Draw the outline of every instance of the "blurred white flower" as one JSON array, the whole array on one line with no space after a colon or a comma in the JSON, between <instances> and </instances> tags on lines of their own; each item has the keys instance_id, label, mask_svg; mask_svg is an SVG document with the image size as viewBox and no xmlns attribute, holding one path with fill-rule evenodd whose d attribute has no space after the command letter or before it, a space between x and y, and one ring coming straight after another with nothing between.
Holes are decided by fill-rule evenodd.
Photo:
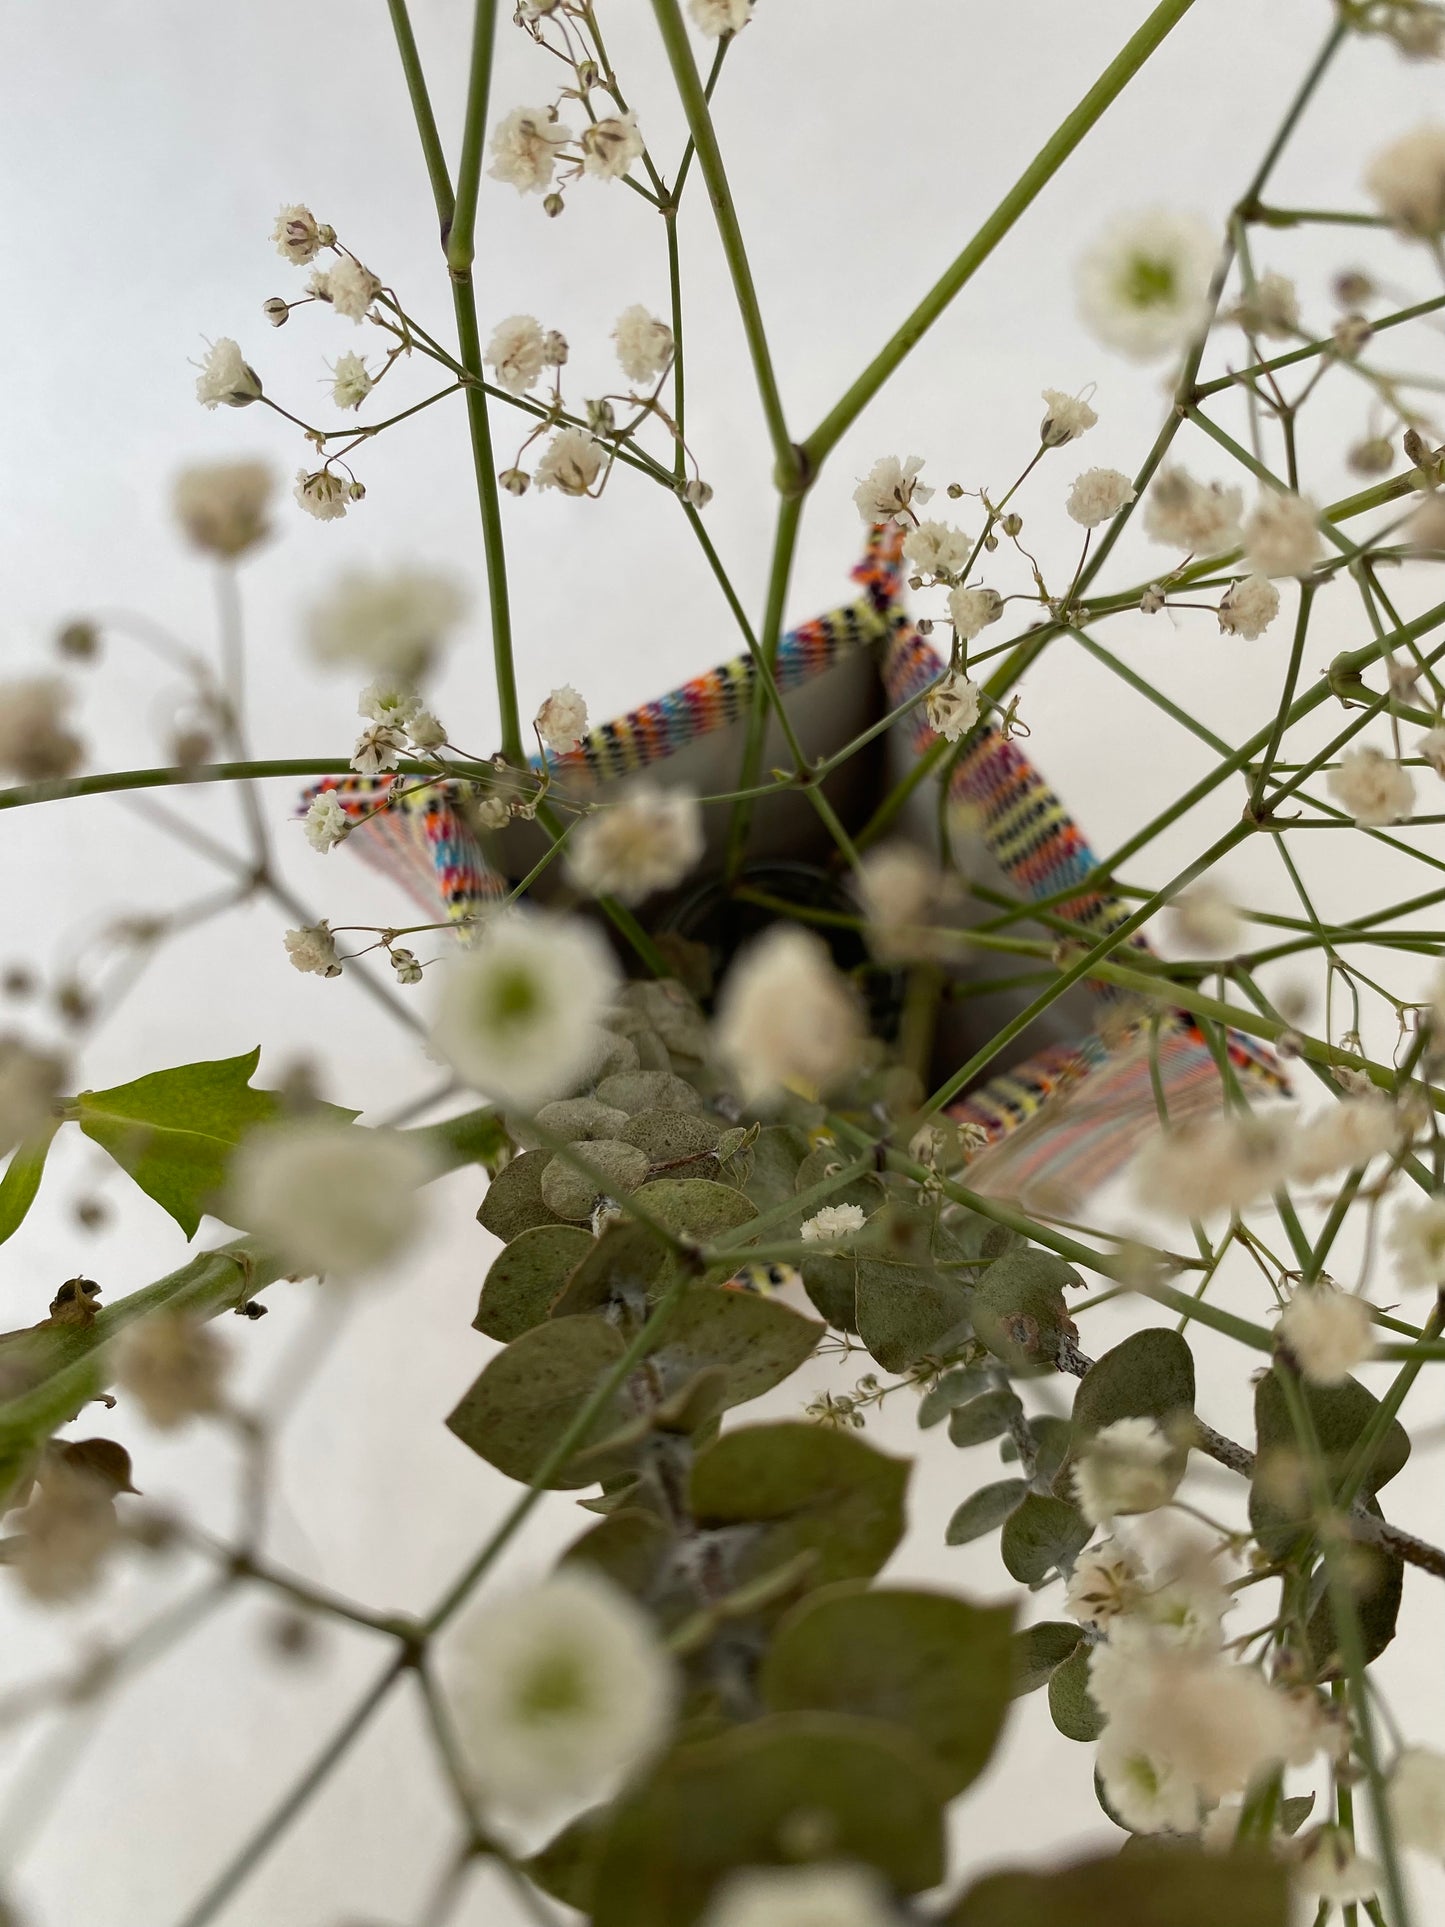
<instances>
[{"instance_id":1,"label":"blurred white flower","mask_svg":"<svg viewBox=\"0 0 1445 1927\"><path fill-rule=\"evenodd\" d=\"M431 667L442 642L464 615L468 599L452 575L424 568L403 566L382 572L353 571L337 580L326 599L312 606L306 635L314 658L328 664L358 664L376 674L416 685Z\"/></svg>"},{"instance_id":2,"label":"blurred white flower","mask_svg":"<svg viewBox=\"0 0 1445 1927\"><path fill-rule=\"evenodd\" d=\"M912 504L925 504L935 492L917 479L924 464L922 458L910 456L905 463L895 456L880 458L855 490L853 498L863 520L871 525L894 520L905 527L913 522Z\"/></svg>"},{"instance_id":3,"label":"blurred white flower","mask_svg":"<svg viewBox=\"0 0 1445 1927\"><path fill-rule=\"evenodd\" d=\"M233 407L246 406L261 398L263 390L259 376L246 362L239 346L233 339L223 337L210 344L196 383L197 399L210 411L221 405Z\"/></svg>"},{"instance_id":4,"label":"blurred white flower","mask_svg":"<svg viewBox=\"0 0 1445 1927\"><path fill-rule=\"evenodd\" d=\"M1377 827L1408 820L1413 812L1416 791L1411 773L1378 748L1363 745L1343 752L1339 767L1328 772L1326 788L1358 824Z\"/></svg>"},{"instance_id":5,"label":"blurred white flower","mask_svg":"<svg viewBox=\"0 0 1445 1927\"><path fill-rule=\"evenodd\" d=\"M327 1119L305 1118L254 1129L243 1139L232 1161L225 1210L228 1219L271 1246L300 1276L313 1274L346 1282L374 1273L402 1258L422 1227L420 1188L433 1174L432 1163L414 1141L396 1133L338 1124Z\"/></svg>"},{"instance_id":6,"label":"blurred white flower","mask_svg":"<svg viewBox=\"0 0 1445 1927\"><path fill-rule=\"evenodd\" d=\"M1412 1745L1401 1752L1390 1775L1388 1785L1388 1799L1397 1839L1403 1845L1438 1859L1445 1858L1445 1755L1433 1748Z\"/></svg>"},{"instance_id":7,"label":"blurred white flower","mask_svg":"<svg viewBox=\"0 0 1445 1927\"><path fill-rule=\"evenodd\" d=\"M670 364L675 350L672 330L640 304L634 304L623 311L617 320L612 336L621 368L629 380L641 384L650 384L659 378Z\"/></svg>"},{"instance_id":8,"label":"blurred white flower","mask_svg":"<svg viewBox=\"0 0 1445 1927\"><path fill-rule=\"evenodd\" d=\"M1235 581L1225 593L1218 606L1217 615L1220 633L1237 635L1249 640L1255 640L1268 628L1278 614L1280 603L1279 591L1264 575L1252 574L1244 579Z\"/></svg>"},{"instance_id":9,"label":"blurred white flower","mask_svg":"<svg viewBox=\"0 0 1445 1927\"><path fill-rule=\"evenodd\" d=\"M440 1674L462 1758L483 1802L522 1818L538 1818L564 1806L603 1800L665 1745L675 1717L678 1691L674 1668L648 1617L618 1586L575 1564L521 1593L477 1602L448 1632L441 1647Z\"/></svg>"},{"instance_id":10,"label":"blurred white flower","mask_svg":"<svg viewBox=\"0 0 1445 1927\"><path fill-rule=\"evenodd\" d=\"M1252 571L1267 577L1304 575L1316 566L1323 553L1323 540L1319 531L1319 506L1310 498L1287 492L1266 491L1241 528L1246 563Z\"/></svg>"},{"instance_id":11,"label":"blurred white flower","mask_svg":"<svg viewBox=\"0 0 1445 1927\"><path fill-rule=\"evenodd\" d=\"M850 986L834 968L825 943L794 924L774 924L739 954L723 983L715 1027L715 1042L719 1056L738 1083L740 1093L748 1103L768 1104L790 1090L815 1097L839 1084L856 1065L864 1038L861 1012Z\"/></svg>"},{"instance_id":12,"label":"blurred white flower","mask_svg":"<svg viewBox=\"0 0 1445 1927\"><path fill-rule=\"evenodd\" d=\"M706 36L714 38L739 31L748 23L752 12L753 0L689 0L689 10L698 29Z\"/></svg>"},{"instance_id":13,"label":"blurred white flower","mask_svg":"<svg viewBox=\"0 0 1445 1927\"><path fill-rule=\"evenodd\" d=\"M270 532L268 513L276 488L276 473L264 462L241 460L188 466L177 475L172 498L175 516L193 546L231 560L266 538Z\"/></svg>"},{"instance_id":14,"label":"blurred white flower","mask_svg":"<svg viewBox=\"0 0 1445 1927\"><path fill-rule=\"evenodd\" d=\"M1184 956L1221 957L1236 954L1243 942L1243 923L1237 908L1218 887L1202 880L1183 891L1169 906L1165 916L1171 940Z\"/></svg>"},{"instance_id":15,"label":"blurred white flower","mask_svg":"<svg viewBox=\"0 0 1445 1927\"><path fill-rule=\"evenodd\" d=\"M1135 490L1129 478L1120 471L1107 468L1092 468L1076 477L1066 499L1066 513L1079 525L1091 529L1112 518L1125 506L1135 499Z\"/></svg>"},{"instance_id":16,"label":"blurred white flower","mask_svg":"<svg viewBox=\"0 0 1445 1927\"><path fill-rule=\"evenodd\" d=\"M1367 1094L1338 1101L1300 1128L1293 1144L1290 1160L1291 1174L1301 1182L1312 1183L1333 1173L1367 1164L1372 1158L1393 1150L1402 1138L1401 1122L1392 1104L1381 1094Z\"/></svg>"},{"instance_id":17,"label":"blurred white flower","mask_svg":"<svg viewBox=\"0 0 1445 1927\"><path fill-rule=\"evenodd\" d=\"M1397 1207L1386 1245L1393 1258L1396 1278L1402 1287L1437 1289L1445 1284L1445 1197L1434 1196L1418 1204L1405 1203Z\"/></svg>"},{"instance_id":18,"label":"blurred white flower","mask_svg":"<svg viewBox=\"0 0 1445 1927\"><path fill-rule=\"evenodd\" d=\"M1388 220L1406 234L1428 240L1445 234L1445 125L1432 121L1396 139L1372 158L1364 177L1366 190Z\"/></svg>"},{"instance_id":19,"label":"blurred white flower","mask_svg":"<svg viewBox=\"0 0 1445 1927\"><path fill-rule=\"evenodd\" d=\"M1143 506L1143 524L1146 535L1159 544L1199 554L1218 554L1239 545L1243 495L1240 488L1227 488L1218 482L1200 483L1178 464L1160 469L1150 484Z\"/></svg>"},{"instance_id":20,"label":"blurred white flower","mask_svg":"<svg viewBox=\"0 0 1445 1927\"><path fill-rule=\"evenodd\" d=\"M61 678L47 676L29 676L0 681L0 769L29 782L72 775L83 757L83 744L66 725L65 718L73 700L73 688Z\"/></svg>"},{"instance_id":21,"label":"blurred white flower","mask_svg":"<svg viewBox=\"0 0 1445 1927\"><path fill-rule=\"evenodd\" d=\"M567 869L579 888L592 897L613 896L630 905L658 891L674 887L695 867L704 852L705 840L700 806L692 792L661 789L641 783L618 801L603 805L582 820L570 834L566 849Z\"/></svg>"},{"instance_id":22,"label":"blurred white flower","mask_svg":"<svg viewBox=\"0 0 1445 1927\"><path fill-rule=\"evenodd\" d=\"M515 187L520 193L544 191L553 179L558 149L572 139L571 130L552 117L550 110L519 108L502 119L494 129L491 142L492 165L488 171L492 177Z\"/></svg>"},{"instance_id":23,"label":"blurred white flower","mask_svg":"<svg viewBox=\"0 0 1445 1927\"><path fill-rule=\"evenodd\" d=\"M1252 290L1242 295L1227 317L1253 337L1288 339L1302 330L1297 294L1293 281L1278 272L1267 272L1258 277Z\"/></svg>"},{"instance_id":24,"label":"blurred white flower","mask_svg":"<svg viewBox=\"0 0 1445 1927\"><path fill-rule=\"evenodd\" d=\"M1381 1867L1372 1859L1358 1853L1349 1834L1339 1827L1327 1825L1314 1829L1295 1844L1290 1856L1293 1882L1299 1891L1316 1899L1344 1906L1371 1899L1384 1883Z\"/></svg>"},{"instance_id":25,"label":"blurred white flower","mask_svg":"<svg viewBox=\"0 0 1445 1927\"><path fill-rule=\"evenodd\" d=\"M877 1876L868 1867L825 1862L791 1866L741 1869L728 1876L702 1918L701 1927L894 1927L899 1917Z\"/></svg>"},{"instance_id":26,"label":"blurred white flower","mask_svg":"<svg viewBox=\"0 0 1445 1927\"><path fill-rule=\"evenodd\" d=\"M1155 208L1114 219L1080 261L1077 275L1080 310L1086 323L1105 344L1136 360L1156 359L1186 346L1202 327L1208 315L1208 291L1219 246L1212 228L1196 216Z\"/></svg>"},{"instance_id":27,"label":"blurred white flower","mask_svg":"<svg viewBox=\"0 0 1445 1927\"><path fill-rule=\"evenodd\" d=\"M591 924L565 916L516 913L492 920L468 954L447 960L433 1033L433 1045L467 1083L508 1108L526 1113L570 1090L598 1059L603 1041L601 1026L620 985L619 972L605 940Z\"/></svg>"},{"instance_id":28,"label":"blurred white flower","mask_svg":"<svg viewBox=\"0 0 1445 1927\"><path fill-rule=\"evenodd\" d=\"M1328 1284L1298 1286L1278 1319L1276 1329L1307 1379L1321 1385L1341 1385L1357 1365L1370 1356L1374 1348L1373 1326L1368 1301Z\"/></svg>"},{"instance_id":29,"label":"blurred white flower","mask_svg":"<svg viewBox=\"0 0 1445 1927\"><path fill-rule=\"evenodd\" d=\"M1067 1610L1083 1625L1103 1632L1120 1615L1133 1611L1140 1600L1143 1575L1142 1563L1131 1549L1112 1537L1080 1553L1066 1586L1065 1601Z\"/></svg>"},{"instance_id":30,"label":"blurred white flower","mask_svg":"<svg viewBox=\"0 0 1445 1927\"><path fill-rule=\"evenodd\" d=\"M324 854L349 833L350 822L334 791L325 791L312 798L304 818L305 833L311 846Z\"/></svg>"},{"instance_id":31,"label":"blurred white flower","mask_svg":"<svg viewBox=\"0 0 1445 1927\"><path fill-rule=\"evenodd\" d=\"M493 369L499 386L515 396L525 393L536 385L546 365L546 338L540 324L531 315L515 315L500 322L493 331L483 357L484 364Z\"/></svg>"},{"instance_id":32,"label":"blurred white flower","mask_svg":"<svg viewBox=\"0 0 1445 1927\"><path fill-rule=\"evenodd\" d=\"M61 1096L68 1066L56 1053L36 1048L15 1033L0 1034L0 1158L8 1154L22 1139L45 1123Z\"/></svg>"},{"instance_id":33,"label":"blurred white flower","mask_svg":"<svg viewBox=\"0 0 1445 1927\"><path fill-rule=\"evenodd\" d=\"M1160 1132L1150 1140L1136 1163L1135 1188L1140 1200L1154 1208L1189 1218L1204 1218L1220 1210L1237 1210L1276 1190L1286 1174L1294 1120L1287 1111L1260 1113L1232 1113L1189 1122Z\"/></svg>"},{"instance_id":34,"label":"blurred white flower","mask_svg":"<svg viewBox=\"0 0 1445 1927\"><path fill-rule=\"evenodd\" d=\"M219 1410L228 1356L227 1348L205 1320L183 1312L161 1310L126 1325L108 1349L107 1358L120 1389L135 1398L148 1422L158 1430L173 1430L193 1418Z\"/></svg>"},{"instance_id":35,"label":"blurred white flower","mask_svg":"<svg viewBox=\"0 0 1445 1927\"><path fill-rule=\"evenodd\" d=\"M1120 1515L1151 1511L1170 1502L1181 1476L1178 1454L1160 1426L1150 1418L1124 1418L1102 1428L1082 1445L1074 1470L1074 1486L1080 1509L1091 1524L1100 1525Z\"/></svg>"}]
</instances>

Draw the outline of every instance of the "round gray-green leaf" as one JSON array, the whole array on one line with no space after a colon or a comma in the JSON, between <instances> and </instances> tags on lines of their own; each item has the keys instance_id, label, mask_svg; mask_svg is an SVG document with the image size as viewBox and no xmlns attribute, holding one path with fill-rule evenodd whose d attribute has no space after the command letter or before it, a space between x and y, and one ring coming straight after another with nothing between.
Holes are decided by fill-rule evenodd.
<instances>
[{"instance_id":1,"label":"round gray-green leaf","mask_svg":"<svg viewBox=\"0 0 1445 1927\"><path fill-rule=\"evenodd\" d=\"M1043 1581L1057 1570L1067 1570L1091 1536L1092 1529L1077 1509L1062 1499L1030 1492L1005 1522L1001 1539L1001 1554L1007 1571L1020 1583L1033 1586Z\"/></svg>"},{"instance_id":2,"label":"round gray-green leaf","mask_svg":"<svg viewBox=\"0 0 1445 1927\"><path fill-rule=\"evenodd\" d=\"M613 1138L578 1142L572 1147L579 1159L585 1160L590 1170L580 1170L564 1155L556 1154L541 1176L542 1200L558 1218L575 1222L588 1221L599 1197L625 1198L646 1182L649 1164L646 1154L635 1146Z\"/></svg>"},{"instance_id":3,"label":"round gray-green leaf","mask_svg":"<svg viewBox=\"0 0 1445 1927\"><path fill-rule=\"evenodd\" d=\"M543 1321L573 1270L594 1246L589 1233L568 1225L555 1224L535 1227L519 1234L497 1255L484 1282L473 1328L501 1342L509 1342Z\"/></svg>"}]
</instances>

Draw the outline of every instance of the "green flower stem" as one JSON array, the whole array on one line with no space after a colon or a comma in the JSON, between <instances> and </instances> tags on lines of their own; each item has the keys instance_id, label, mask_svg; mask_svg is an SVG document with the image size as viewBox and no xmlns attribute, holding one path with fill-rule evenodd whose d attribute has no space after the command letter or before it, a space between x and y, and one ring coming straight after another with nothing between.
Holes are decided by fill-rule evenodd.
<instances>
[{"instance_id":1,"label":"green flower stem","mask_svg":"<svg viewBox=\"0 0 1445 1927\"><path fill-rule=\"evenodd\" d=\"M775 459L777 487L787 495L806 487L807 473L802 467L788 432L753 279L704 88L698 73L677 0L653 0L653 9L713 209L751 359Z\"/></svg>"},{"instance_id":2,"label":"green flower stem","mask_svg":"<svg viewBox=\"0 0 1445 1927\"><path fill-rule=\"evenodd\" d=\"M1330 1490L1324 1457L1312 1415L1297 1378L1287 1364L1277 1363L1276 1371L1307 1470L1317 1511L1318 1542L1326 1573L1328 1591L1356 1732L1356 1747L1365 1772L1378 1851L1383 1865L1394 1927L1410 1927L1411 1915L1374 1728L1366 1676L1366 1663L1355 1592L1336 1527L1338 1515Z\"/></svg>"},{"instance_id":3,"label":"green flower stem","mask_svg":"<svg viewBox=\"0 0 1445 1927\"><path fill-rule=\"evenodd\" d=\"M1071 153L1190 8L1193 0L1161 0L1087 93L1058 126L1023 173L941 277L803 444L809 472L816 472L835 444L1002 240Z\"/></svg>"},{"instance_id":4,"label":"green flower stem","mask_svg":"<svg viewBox=\"0 0 1445 1927\"><path fill-rule=\"evenodd\" d=\"M436 208L441 241L444 249L453 218L455 197L412 27L406 0L387 0L390 16Z\"/></svg>"},{"instance_id":5,"label":"green flower stem","mask_svg":"<svg viewBox=\"0 0 1445 1927\"><path fill-rule=\"evenodd\" d=\"M1351 1506L1361 1490L1388 1431L1429 1355L1417 1347L1414 1355L1403 1366L1381 1398L1367 1425L1355 1442L1340 1478L1335 1503L1344 1508ZM1426 1345L1437 1338L1445 1321L1445 1305L1439 1297L1422 1331L1421 1344Z\"/></svg>"},{"instance_id":6,"label":"green flower stem","mask_svg":"<svg viewBox=\"0 0 1445 1927\"><path fill-rule=\"evenodd\" d=\"M1284 208L1259 204L1251 210L1250 219L1257 224L1278 228L1310 224L1389 229L1392 224L1386 217L1361 211L1354 211Z\"/></svg>"},{"instance_id":7,"label":"green flower stem","mask_svg":"<svg viewBox=\"0 0 1445 1927\"><path fill-rule=\"evenodd\" d=\"M447 260L453 275L469 281L474 255L474 235L488 112L498 6L497 0L475 0L472 38L461 155L457 175L455 209L445 240Z\"/></svg>"},{"instance_id":8,"label":"green flower stem","mask_svg":"<svg viewBox=\"0 0 1445 1927\"><path fill-rule=\"evenodd\" d=\"M1198 385L1193 389L1191 399L1197 403L1227 389L1317 357L1338 354L1335 338L1330 336L1309 343L1283 354L1248 366L1238 371ZM1406 307L1372 322L1372 336L1445 308L1445 294Z\"/></svg>"},{"instance_id":9,"label":"green flower stem","mask_svg":"<svg viewBox=\"0 0 1445 1927\"><path fill-rule=\"evenodd\" d=\"M1315 584L1305 580L1300 586L1296 625L1282 693L1271 733L1252 784L1247 809L1251 817L1259 821L1266 811L1265 797L1274 763L1285 730L1285 720L1296 691L1307 638Z\"/></svg>"},{"instance_id":10,"label":"green flower stem","mask_svg":"<svg viewBox=\"0 0 1445 1927\"><path fill-rule=\"evenodd\" d=\"M798 536L804 498L800 495L784 495L779 503L763 622L754 659L766 666L769 682L761 680L754 690L737 788L746 792L757 785L766 741L768 697L781 636L787 589ZM750 802L740 798L733 806L727 841L724 873L730 881L736 878L744 859L752 812ZM656 6L675 4L675 0L653 0Z\"/></svg>"}]
</instances>

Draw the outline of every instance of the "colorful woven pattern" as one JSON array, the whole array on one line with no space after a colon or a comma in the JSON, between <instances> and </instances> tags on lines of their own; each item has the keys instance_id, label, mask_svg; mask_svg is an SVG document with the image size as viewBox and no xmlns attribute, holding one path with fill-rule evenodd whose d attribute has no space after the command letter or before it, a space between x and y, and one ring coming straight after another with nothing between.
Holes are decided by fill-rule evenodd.
<instances>
[{"instance_id":1,"label":"colorful woven pattern","mask_svg":"<svg viewBox=\"0 0 1445 1927\"><path fill-rule=\"evenodd\" d=\"M1114 988L1093 983L1104 1028L1047 1048L984 1083L952 1107L950 1115L984 1141L970 1166L970 1183L987 1191L1069 1208L1125 1163L1157 1119L1156 1079L1171 1120L1179 1121L1221 1103L1220 1077L1208 1040L1184 1010L1129 1018ZM1022 900L1033 903L1086 883L1097 861L1069 813L1014 740L984 723L957 754L948 782L951 819L959 834L978 835ZM507 884L487 863L463 813L462 785L387 776L326 778L306 794L332 792L355 825L363 851L432 910L439 894L446 918L465 926L484 905L506 895ZM876 647L882 681L891 708L914 702L899 725L911 755L924 755L938 742L919 697L946 664L912 623L902 602L902 530L891 524L875 528L853 575L865 591L858 600L800 626L781 639L774 674L783 692L797 688L861 645ZM743 655L597 729L574 751L546 758L553 778L573 790L638 772L747 714L758 677L751 656ZM1118 928L1129 906L1108 892L1078 890L1053 904L1051 912L1094 940ZM1288 1089L1271 1053L1232 1030L1226 1036L1227 1053L1243 1088L1257 1096ZM1129 944L1147 953L1148 945L1136 934Z\"/></svg>"}]
</instances>

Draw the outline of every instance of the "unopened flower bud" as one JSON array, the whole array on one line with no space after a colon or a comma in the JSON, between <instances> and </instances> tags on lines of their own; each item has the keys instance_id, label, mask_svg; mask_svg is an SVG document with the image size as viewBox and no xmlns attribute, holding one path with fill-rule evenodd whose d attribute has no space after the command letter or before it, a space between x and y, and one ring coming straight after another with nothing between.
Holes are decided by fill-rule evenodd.
<instances>
[{"instance_id":1,"label":"unopened flower bud","mask_svg":"<svg viewBox=\"0 0 1445 1927\"><path fill-rule=\"evenodd\" d=\"M1362 476L1374 476L1388 472L1393 464L1394 452L1389 439L1383 436L1368 436L1354 444L1348 452L1347 462L1353 472Z\"/></svg>"},{"instance_id":2,"label":"unopened flower bud","mask_svg":"<svg viewBox=\"0 0 1445 1927\"><path fill-rule=\"evenodd\" d=\"M611 404L606 398L585 401L585 413L588 426L594 434L607 434L612 432L615 427L615 415Z\"/></svg>"},{"instance_id":3,"label":"unopened flower bud","mask_svg":"<svg viewBox=\"0 0 1445 1927\"><path fill-rule=\"evenodd\" d=\"M1021 533L1023 526L1023 521L1021 516L1014 512L1010 512L1001 519L1000 526L1005 536L1015 538Z\"/></svg>"},{"instance_id":4,"label":"unopened flower bud","mask_svg":"<svg viewBox=\"0 0 1445 1927\"><path fill-rule=\"evenodd\" d=\"M1151 615L1161 612L1166 606L1165 596L1156 585L1151 585L1141 596L1139 607L1142 614Z\"/></svg>"},{"instance_id":5,"label":"unopened flower bud","mask_svg":"<svg viewBox=\"0 0 1445 1927\"><path fill-rule=\"evenodd\" d=\"M347 491L349 499L356 502L363 500L367 492L364 484L358 480L353 479L349 484Z\"/></svg>"},{"instance_id":6,"label":"unopened flower bud","mask_svg":"<svg viewBox=\"0 0 1445 1927\"><path fill-rule=\"evenodd\" d=\"M561 215L564 209L564 201L561 193L553 192L547 195L542 203L544 212L550 219Z\"/></svg>"},{"instance_id":7,"label":"unopened flower bud","mask_svg":"<svg viewBox=\"0 0 1445 1927\"><path fill-rule=\"evenodd\" d=\"M500 473L499 480L501 487L513 496L523 496L530 485L530 476L526 471L518 467L510 467Z\"/></svg>"},{"instance_id":8,"label":"unopened flower bud","mask_svg":"<svg viewBox=\"0 0 1445 1927\"><path fill-rule=\"evenodd\" d=\"M920 618L914 625L920 635L927 636L931 635L935 626L932 618Z\"/></svg>"},{"instance_id":9,"label":"unopened flower bud","mask_svg":"<svg viewBox=\"0 0 1445 1927\"><path fill-rule=\"evenodd\" d=\"M1332 336L1338 351L1344 358L1351 360L1355 359L1373 334L1373 327L1366 317L1358 313L1349 313L1337 321L1332 331Z\"/></svg>"},{"instance_id":10,"label":"unopened flower bud","mask_svg":"<svg viewBox=\"0 0 1445 1927\"><path fill-rule=\"evenodd\" d=\"M262 305L262 313L273 327L279 327L285 324L289 316L290 304L280 297L270 297Z\"/></svg>"},{"instance_id":11,"label":"unopened flower bud","mask_svg":"<svg viewBox=\"0 0 1445 1927\"><path fill-rule=\"evenodd\" d=\"M543 336L543 360L546 365L559 367L566 364L569 354L569 345L565 337L558 330L548 330Z\"/></svg>"},{"instance_id":12,"label":"unopened flower bud","mask_svg":"<svg viewBox=\"0 0 1445 1927\"><path fill-rule=\"evenodd\" d=\"M699 477L688 482L683 489L683 499L691 506L697 509L705 508L711 500L714 492L711 486Z\"/></svg>"},{"instance_id":13,"label":"unopened flower bud","mask_svg":"<svg viewBox=\"0 0 1445 1927\"><path fill-rule=\"evenodd\" d=\"M579 83L583 90L589 90L598 84L599 76L599 71L595 61L585 60L578 64L577 72Z\"/></svg>"},{"instance_id":14,"label":"unopened flower bud","mask_svg":"<svg viewBox=\"0 0 1445 1927\"><path fill-rule=\"evenodd\" d=\"M954 500L958 500L963 496L964 492L962 485L955 483L950 483L946 489L946 493L949 499Z\"/></svg>"},{"instance_id":15,"label":"unopened flower bud","mask_svg":"<svg viewBox=\"0 0 1445 1927\"><path fill-rule=\"evenodd\" d=\"M92 661L98 656L100 645L100 635L96 624L84 619L78 619L64 625L56 635L56 645L58 652L62 655L78 661Z\"/></svg>"},{"instance_id":16,"label":"unopened flower bud","mask_svg":"<svg viewBox=\"0 0 1445 1927\"><path fill-rule=\"evenodd\" d=\"M1428 444L1418 430L1412 427L1406 429L1402 438L1402 446L1405 458L1417 467L1425 467L1431 464L1432 454Z\"/></svg>"},{"instance_id":17,"label":"unopened flower bud","mask_svg":"<svg viewBox=\"0 0 1445 1927\"><path fill-rule=\"evenodd\" d=\"M171 738L170 747L171 761L177 766L188 769L197 767L210 759L213 748L212 738L205 730L198 728L177 730Z\"/></svg>"},{"instance_id":18,"label":"unopened flower bud","mask_svg":"<svg viewBox=\"0 0 1445 1927\"><path fill-rule=\"evenodd\" d=\"M1361 270L1346 270L1336 276L1333 286L1335 298L1340 305L1347 309L1359 309L1375 295L1375 287L1369 276Z\"/></svg>"},{"instance_id":19,"label":"unopened flower bud","mask_svg":"<svg viewBox=\"0 0 1445 1927\"><path fill-rule=\"evenodd\" d=\"M326 248L334 247L337 239L336 230L328 223L320 223L317 228L317 238L321 247Z\"/></svg>"}]
</instances>

